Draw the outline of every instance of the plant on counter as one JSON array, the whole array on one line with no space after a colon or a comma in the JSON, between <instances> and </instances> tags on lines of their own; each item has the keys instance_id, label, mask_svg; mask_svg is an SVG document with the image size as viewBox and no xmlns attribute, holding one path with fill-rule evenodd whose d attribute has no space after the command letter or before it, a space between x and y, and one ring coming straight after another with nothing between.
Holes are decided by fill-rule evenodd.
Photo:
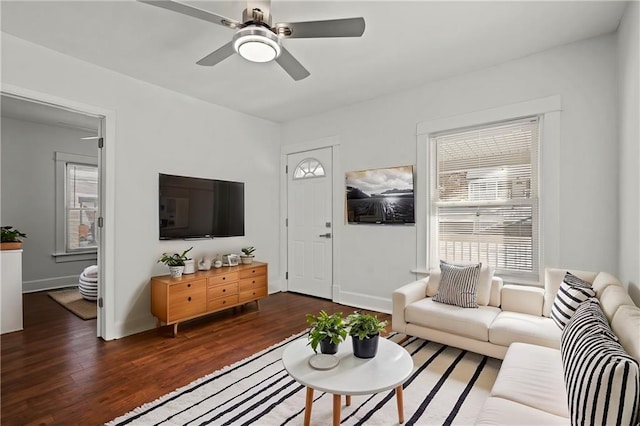
<instances>
[{"instance_id":1,"label":"plant on counter","mask_svg":"<svg viewBox=\"0 0 640 426\"><path fill-rule=\"evenodd\" d=\"M307 323L311 326L308 337L311 348L317 353L317 348L320 343L321 352L327 354L335 354L340 343L345 340L348 334L347 325L342 317L342 313L340 312L329 315L322 309L317 317L307 313L306 318Z\"/></svg>"},{"instance_id":2,"label":"plant on counter","mask_svg":"<svg viewBox=\"0 0 640 426\"><path fill-rule=\"evenodd\" d=\"M22 242L22 238L26 238L27 235L16 229L11 226L2 226L0 232L1 242Z\"/></svg>"},{"instance_id":3,"label":"plant on counter","mask_svg":"<svg viewBox=\"0 0 640 426\"><path fill-rule=\"evenodd\" d=\"M192 247L179 254L177 253L169 254L164 252L162 256L158 261L158 263L162 263L168 266L170 270L171 276L174 278L178 278L182 276L184 269L185 261L191 259L186 256L188 252L194 248Z\"/></svg>"},{"instance_id":4,"label":"plant on counter","mask_svg":"<svg viewBox=\"0 0 640 426\"><path fill-rule=\"evenodd\" d=\"M0 250L17 250L22 248L22 238L26 238L26 234L16 229L11 226L1 226L1 233Z\"/></svg>"},{"instance_id":5,"label":"plant on counter","mask_svg":"<svg viewBox=\"0 0 640 426\"><path fill-rule=\"evenodd\" d=\"M253 261L255 249L253 246L249 246L251 247L246 247L241 249L243 255L240 256L243 264L251 264Z\"/></svg>"}]
</instances>

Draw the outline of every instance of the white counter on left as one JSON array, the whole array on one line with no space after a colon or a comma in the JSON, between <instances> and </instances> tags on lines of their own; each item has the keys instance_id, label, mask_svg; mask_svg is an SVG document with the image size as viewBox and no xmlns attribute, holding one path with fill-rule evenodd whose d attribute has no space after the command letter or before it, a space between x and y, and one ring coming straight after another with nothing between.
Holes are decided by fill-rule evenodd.
<instances>
[{"instance_id":1,"label":"white counter on left","mask_svg":"<svg viewBox=\"0 0 640 426\"><path fill-rule=\"evenodd\" d=\"M22 249L18 250L0 250L0 257L0 333L2 334L10 332L22 330L23 326L22 291Z\"/></svg>"}]
</instances>

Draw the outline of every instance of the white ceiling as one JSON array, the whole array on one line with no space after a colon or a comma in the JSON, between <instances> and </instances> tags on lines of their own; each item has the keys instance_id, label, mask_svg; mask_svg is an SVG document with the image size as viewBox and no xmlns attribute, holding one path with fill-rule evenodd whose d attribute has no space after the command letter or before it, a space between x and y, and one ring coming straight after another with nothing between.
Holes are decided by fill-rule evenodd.
<instances>
[{"instance_id":1,"label":"white ceiling","mask_svg":"<svg viewBox=\"0 0 640 426\"><path fill-rule=\"evenodd\" d=\"M287 39L282 43L311 73L311 77L295 82L276 63L258 64L249 62L235 55L213 67L197 66L195 62L229 41L234 33L228 28L134 1L1 1L2 31L61 52L166 88L258 117L280 122L315 114L425 84L436 80L490 66L567 43L615 31L627 3L614 1L493 1L450 2L420 1L339 1L273 0L271 11L274 22L321 20L362 16L366 22L366 30L362 38L334 39ZM189 1L191 5L240 21L245 2L239 1Z\"/></svg>"}]
</instances>

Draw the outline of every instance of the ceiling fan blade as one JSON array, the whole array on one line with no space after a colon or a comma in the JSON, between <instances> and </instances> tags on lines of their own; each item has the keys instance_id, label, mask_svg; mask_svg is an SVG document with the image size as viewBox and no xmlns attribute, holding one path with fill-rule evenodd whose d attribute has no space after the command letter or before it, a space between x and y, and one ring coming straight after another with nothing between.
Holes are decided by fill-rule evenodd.
<instances>
[{"instance_id":1,"label":"ceiling fan blade","mask_svg":"<svg viewBox=\"0 0 640 426\"><path fill-rule=\"evenodd\" d=\"M168 0L138 0L140 2L162 8L189 16L234 29L243 26L240 22L215 14L211 12L193 7L179 2Z\"/></svg>"},{"instance_id":2,"label":"ceiling fan blade","mask_svg":"<svg viewBox=\"0 0 640 426\"><path fill-rule=\"evenodd\" d=\"M291 54L291 53L282 46L280 56L276 60L277 63L296 81L302 80L310 75L309 71L304 68Z\"/></svg>"},{"instance_id":3,"label":"ceiling fan blade","mask_svg":"<svg viewBox=\"0 0 640 426\"><path fill-rule=\"evenodd\" d=\"M360 37L364 33L365 27L365 22L363 17L351 18L331 20L302 22L284 23L278 23L275 27L278 34L288 38L317 38L340 37Z\"/></svg>"},{"instance_id":4,"label":"ceiling fan blade","mask_svg":"<svg viewBox=\"0 0 640 426\"><path fill-rule=\"evenodd\" d=\"M230 56L235 53L232 42L229 42L213 52L201 59L197 63L198 65L207 66L212 66L222 61Z\"/></svg>"}]
</instances>

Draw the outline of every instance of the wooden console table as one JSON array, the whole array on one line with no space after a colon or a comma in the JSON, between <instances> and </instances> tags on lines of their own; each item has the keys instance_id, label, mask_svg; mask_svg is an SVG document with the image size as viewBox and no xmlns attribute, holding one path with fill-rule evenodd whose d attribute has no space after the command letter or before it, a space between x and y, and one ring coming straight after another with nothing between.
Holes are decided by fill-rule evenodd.
<instances>
[{"instance_id":1,"label":"wooden console table","mask_svg":"<svg viewBox=\"0 0 640 426\"><path fill-rule=\"evenodd\" d=\"M176 336L179 323L215 312L255 301L258 308L260 299L268 296L268 264L260 262L253 262L252 264L218 268L185 275L179 278L173 278L169 275L151 277L151 312L157 319L156 327L160 327L164 323L168 325L173 325L173 335Z\"/></svg>"}]
</instances>

